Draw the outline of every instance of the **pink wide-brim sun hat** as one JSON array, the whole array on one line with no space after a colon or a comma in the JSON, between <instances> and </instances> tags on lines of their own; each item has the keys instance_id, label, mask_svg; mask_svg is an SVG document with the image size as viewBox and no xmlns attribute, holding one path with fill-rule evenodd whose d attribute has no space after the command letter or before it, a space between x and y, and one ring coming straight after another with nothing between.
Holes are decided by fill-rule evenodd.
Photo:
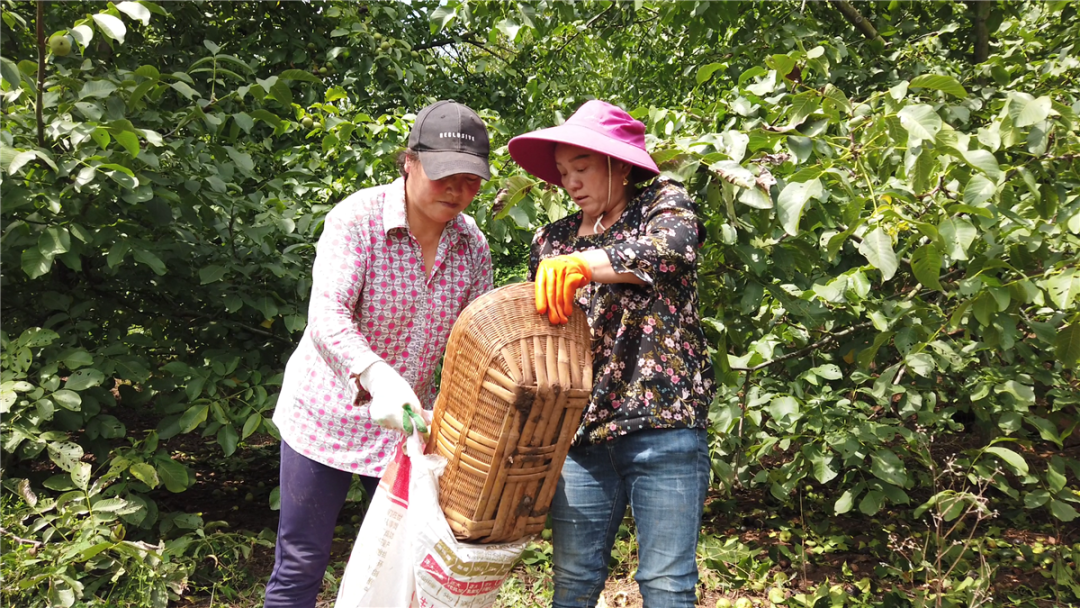
<instances>
[{"instance_id":1,"label":"pink wide-brim sun hat","mask_svg":"<svg viewBox=\"0 0 1080 608\"><path fill-rule=\"evenodd\" d=\"M660 171L645 147L645 125L618 107L600 100L591 100L582 105L566 122L561 125L531 132L512 138L508 145L509 152L514 161L532 175L558 186L562 186L562 181L554 159L555 146L560 143L573 145L629 163L640 170L630 174L639 181L658 175Z\"/></svg>"}]
</instances>

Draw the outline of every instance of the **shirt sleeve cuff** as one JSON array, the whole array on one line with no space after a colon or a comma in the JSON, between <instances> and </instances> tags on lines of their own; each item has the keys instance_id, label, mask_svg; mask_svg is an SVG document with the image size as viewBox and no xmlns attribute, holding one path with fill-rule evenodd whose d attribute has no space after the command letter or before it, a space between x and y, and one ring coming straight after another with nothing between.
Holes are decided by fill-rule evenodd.
<instances>
[{"instance_id":1,"label":"shirt sleeve cuff","mask_svg":"<svg viewBox=\"0 0 1080 608\"><path fill-rule=\"evenodd\" d=\"M630 242L623 242L605 247L604 250L607 254L613 271L620 274L630 273L639 279L650 285L654 282L650 273L652 269L649 261L638 254L637 248Z\"/></svg>"},{"instance_id":2,"label":"shirt sleeve cuff","mask_svg":"<svg viewBox=\"0 0 1080 608\"><path fill-rule=\"evenodd\" d=\"M376 363L384 361L381 357L373 352L369 352L361 354L355 357L349 368L349 378L357 377Z\"/></svg>"}]
</instances>

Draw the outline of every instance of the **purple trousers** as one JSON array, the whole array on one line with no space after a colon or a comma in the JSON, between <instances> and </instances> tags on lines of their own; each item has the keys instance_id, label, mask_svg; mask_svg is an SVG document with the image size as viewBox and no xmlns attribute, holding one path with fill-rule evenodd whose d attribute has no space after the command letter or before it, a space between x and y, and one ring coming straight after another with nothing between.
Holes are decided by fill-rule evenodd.
<instances>
[{"instance_id":1,"label":"purple trousers","mask_svg":"<svg viewBox=\"0 0 1080 608\"><path fill-rule=\"evenodd\" d=\"M329 560L334 531L339 513L345 502L353 474L318 463L298 453L282 440L280 470L280 509L275 554L275 564L266 588L264 608L314 608ZM379 477L359 476L365 490L370 497L378 487Z\"/></svg>"}]
</instances>

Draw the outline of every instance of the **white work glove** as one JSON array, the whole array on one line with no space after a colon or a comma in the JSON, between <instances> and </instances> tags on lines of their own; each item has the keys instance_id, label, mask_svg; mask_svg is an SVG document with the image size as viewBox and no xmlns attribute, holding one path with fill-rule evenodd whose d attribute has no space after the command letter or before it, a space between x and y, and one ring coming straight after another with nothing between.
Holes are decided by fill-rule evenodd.
<instances>
[{"instance_id":1,"label":"white work glove","mask_svg":"<svg viewBox=\"0 0 1080 608\"><path fill-rule=\"evenodd\" d=\"M359 374L358 378L360 383L370 394L369 417L382 427L412 434L414 426L423 433L428 432L419 400L409 383L395 370L383 361L378 361Z\"/></svg>"}]
</instances>

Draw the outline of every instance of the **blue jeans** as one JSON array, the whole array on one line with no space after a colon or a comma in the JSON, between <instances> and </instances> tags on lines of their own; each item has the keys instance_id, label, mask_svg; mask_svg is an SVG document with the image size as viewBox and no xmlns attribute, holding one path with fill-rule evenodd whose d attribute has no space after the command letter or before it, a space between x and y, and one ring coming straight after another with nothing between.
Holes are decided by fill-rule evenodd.
<instances>
[{"instance_id":1,"label":"blue jeans","mask_svg":"<svg viewBox=\"0 0 1080 608\"><path fill-rule=\"evenodd\" d=\"M636 524L640 563L635 577L646 608L693 607L696 602L697 568L695 556L710 468L706 430L698 429L657 430L638 431L603 444L577 447L569 451L552 505L554 588L554 608L594 608L608 576L607 566L614 540L628 503Z\"/></svg>"},{"instance_id":2,"label":"blue jeans","mask_svg":"<svg viewBox=\"0 0 1080 608\"><path fill-rule=\"evenodd\" d=\"M338 515L346 500L353 474L318 463L293 450L288 444L282 440L280 468L280 507L274 566L265 593L264 608L314 608L331 554L331 544ZM360 481L370 497L378 486L379 478L360 476Z\"/></svg>"}]
</instances>

